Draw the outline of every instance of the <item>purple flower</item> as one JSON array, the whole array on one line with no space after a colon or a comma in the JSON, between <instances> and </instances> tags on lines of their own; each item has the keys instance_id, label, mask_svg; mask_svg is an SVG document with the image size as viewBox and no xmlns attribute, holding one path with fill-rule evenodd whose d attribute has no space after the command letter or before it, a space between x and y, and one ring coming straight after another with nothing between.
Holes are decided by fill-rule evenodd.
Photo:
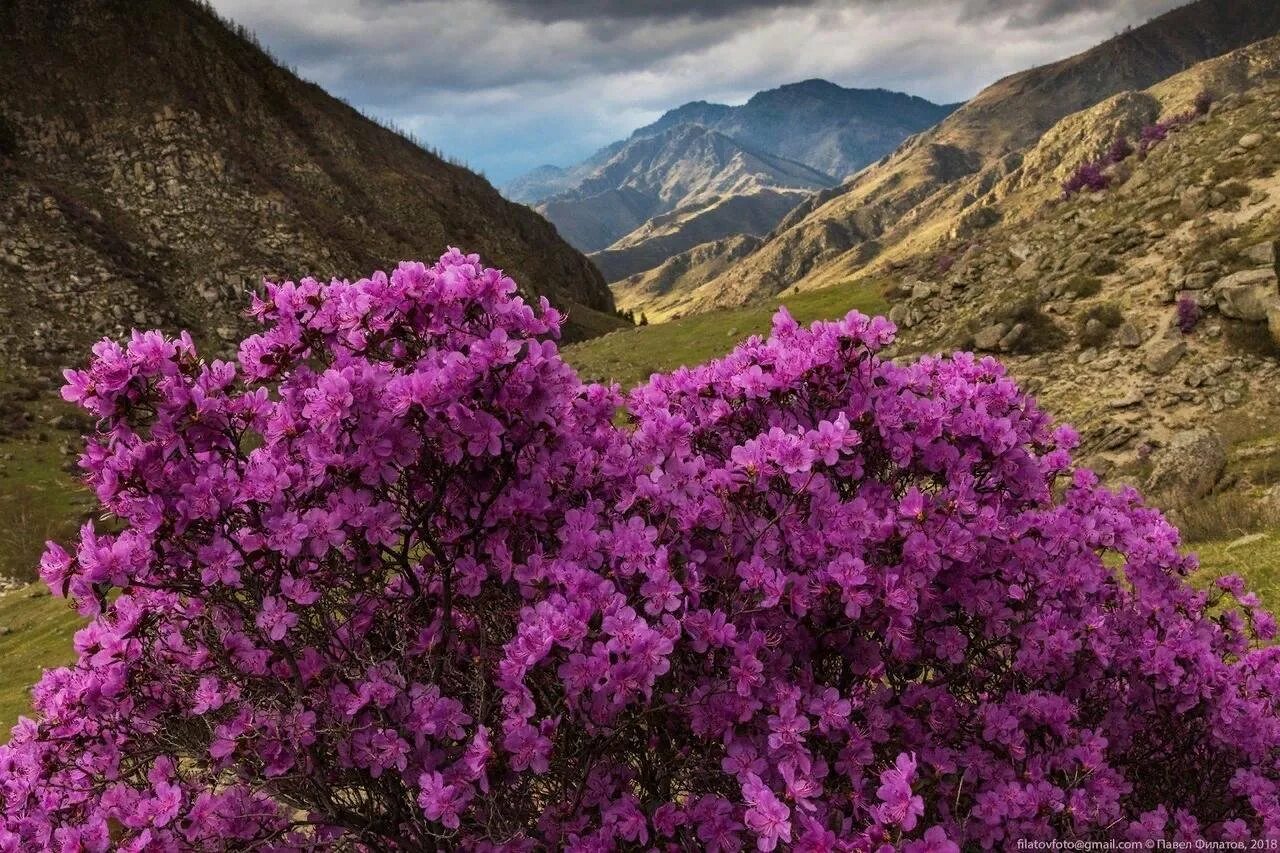
<instances>
[{"instance_id":1,"label":"purple flower","mask_svg":"<svg viewBox=\"0 0 1280 853\"><path fill-rule=\"evenodd\" d=\"M745 818L746 826L755 833L757 849L764 851L771 851L781 842L789 842L791 835L790 811L760 779L756 774L749 774L742 787L744 800L748 803Z\"/></svg>"}]
</instances>

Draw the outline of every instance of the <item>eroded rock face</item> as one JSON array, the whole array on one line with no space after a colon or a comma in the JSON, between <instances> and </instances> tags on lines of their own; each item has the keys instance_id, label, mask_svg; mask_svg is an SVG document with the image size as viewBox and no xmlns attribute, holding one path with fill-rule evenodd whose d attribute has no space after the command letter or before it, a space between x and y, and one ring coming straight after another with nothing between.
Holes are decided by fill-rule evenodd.
<instances>
[{"instance_id":1,"label":"eroded rock face","mask_svg":"<svg viewBox=\"0 0 1280 853\"><path fill-rule=\"evenodd\" d=\"M1208 495L1224 471L1227 461L1227 450L1225 442L1219 434L1207 428L1195 428L1175 434L1166 447L1155 454L1153 470L1146 484L1148 493L1169 506L1176 506Z\"/></svg>"}]
</instances>

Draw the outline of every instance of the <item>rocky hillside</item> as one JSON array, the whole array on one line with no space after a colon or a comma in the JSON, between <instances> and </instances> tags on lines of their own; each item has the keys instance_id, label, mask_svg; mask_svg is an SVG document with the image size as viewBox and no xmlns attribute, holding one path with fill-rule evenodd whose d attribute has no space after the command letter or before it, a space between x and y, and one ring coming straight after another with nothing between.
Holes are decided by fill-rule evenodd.
<instances>
[{"instance_id":1,"label":"rocky hillside","mask_svg":"<svg viewBox=\"0 0 1280 853\"><path fill-rule=\"evenodd\" d=\"M740 235L703 243L672 256L655 267L620 279L612 286L619 309L643 312L647 320L665 321L682 303L687 290L716 278L759 247L762 241L759 237Z\"/></svg>"},{"instance_id":2,"label":"rocky hillside","mask_svg":"<svg viewBox=\"0 0 1280 853\"><path fill-rule=\"evenodd\" d=\"M691 282L682 299L668 301L670 315L741 304L796 286L804 288L833 284L919 252L950 237L981 230L1003 214L991 194L1022 167L1032 147L1066 117L1125 92L1141 91L1198 63L1280 32L1280 5L1270 0L1198 0L1069 59L1014 75L992 85L932 129L912 138L885 160L862 171L837 189L818 194L792 212L754 253L709 282Z\"/></svg>"},{"instance_id":3,"label":"rocky hillside","mask_svg":"<svg viewBox=\"0 0 1280 853\"><path fill-rule=\"evenodd\" d=\"M1174 78L1148 94L1176 99L1189 89L1233 79L1240 91L1221 97L1206 114L1188 119L1140 159L1137 152L1104 169L1106 187L1038 208L1038 213L994 224L979 235L948 240L939 253L915 256L897 267L890 316L900 325L905 352L969 348L998 354L1058 417L1081 426L1086 462L1117 481L1139 484L1159 503L1180 513L1191 535L1220 535L1212 528L1280 522L1280 397L1280 282L1277 278L1277 242L1280 238L1280 39L1274 39ZM1055 176L1048 174L1038 187L1020 186L1006 201L1048 190ZM1094 109L1095 118L1114 114L1115 104Z\"/></svg>"},{"instance_id":4,"label":"rocky hillside","mask_svg":"<svg viewBox=\"0 0 1280 853\"><path fill-rule=\"evenodd\" d=\"M88 341L137 326L191 327L216 349L236 337L245 291L266 276L354 276L408 257L434 257L450 244L482 250L486 260L509 270L531 293L545 295L594 328L612 328L613 299L597 271L532 210L505 200L481 177L429 153L278 66L244 33L227 26L203 6L188 0L6 0L0 6L0 205L0 361L11 371L29 368L48 374L82 356Z\"/></svg>"},{"instance_id":5,"label":"rocky hillside","mask_svg":"<svg viewBox=\"0 0 1280 853\"><path fill-rule=\"evenodd\" d=\"M701 210L731 196L753 197L736 216L747 226L763 217L753 209L763 207L777 212L768 227L810 193L836 183L829 176L796 162L748 149L721 133L693 124L680 124L656 135L633 139L574 189L546 200L536 207L570 243L587 252L604 249L644 225L650 219L677 211ZM740 232L730 230L716 236Z\"/></svg>"}]
</instances>

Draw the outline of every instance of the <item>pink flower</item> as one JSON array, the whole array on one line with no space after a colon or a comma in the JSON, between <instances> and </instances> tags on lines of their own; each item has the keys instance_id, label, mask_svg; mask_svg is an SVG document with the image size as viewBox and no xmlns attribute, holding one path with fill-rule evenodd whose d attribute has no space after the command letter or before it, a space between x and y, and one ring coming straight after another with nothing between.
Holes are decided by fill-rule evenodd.
<instances>
[{"instance_id":1,"label":"pink flower","mask_svg":"<svg viewBox=\"0 0 1280 853\"><path fill-rule=\"evenodd\" d=\"M760 851L772 851L778 843L790 841L790 811L761 781L757 775L750 773L742 788L743 795L748 807L745 816L746 826L757 835L756 844Z\"/></svg>"}]
</instances>

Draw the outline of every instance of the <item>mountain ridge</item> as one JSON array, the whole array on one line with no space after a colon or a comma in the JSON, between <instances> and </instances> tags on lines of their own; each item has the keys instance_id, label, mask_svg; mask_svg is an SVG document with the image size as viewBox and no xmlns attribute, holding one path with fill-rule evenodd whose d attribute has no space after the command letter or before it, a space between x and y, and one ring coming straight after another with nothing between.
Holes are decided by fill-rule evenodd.
<instances>
[{"instance_id":1,"label":"mountain ridge","mask_svg":"<svg viewBox=\"0 0 1280 853\"><path fill-rule=\"evenodd\" d=\"M601 251L642 226L651 219L691 205L703 205L717 199L767 191L796 193L788 209L811 191L833 185L836 180L805 165L744 146L724 134L697 124L680 123L652 135L634 138L573 190L557 194L536 207L570 243L586 251Z\"/></svg>"}]
</instances>

